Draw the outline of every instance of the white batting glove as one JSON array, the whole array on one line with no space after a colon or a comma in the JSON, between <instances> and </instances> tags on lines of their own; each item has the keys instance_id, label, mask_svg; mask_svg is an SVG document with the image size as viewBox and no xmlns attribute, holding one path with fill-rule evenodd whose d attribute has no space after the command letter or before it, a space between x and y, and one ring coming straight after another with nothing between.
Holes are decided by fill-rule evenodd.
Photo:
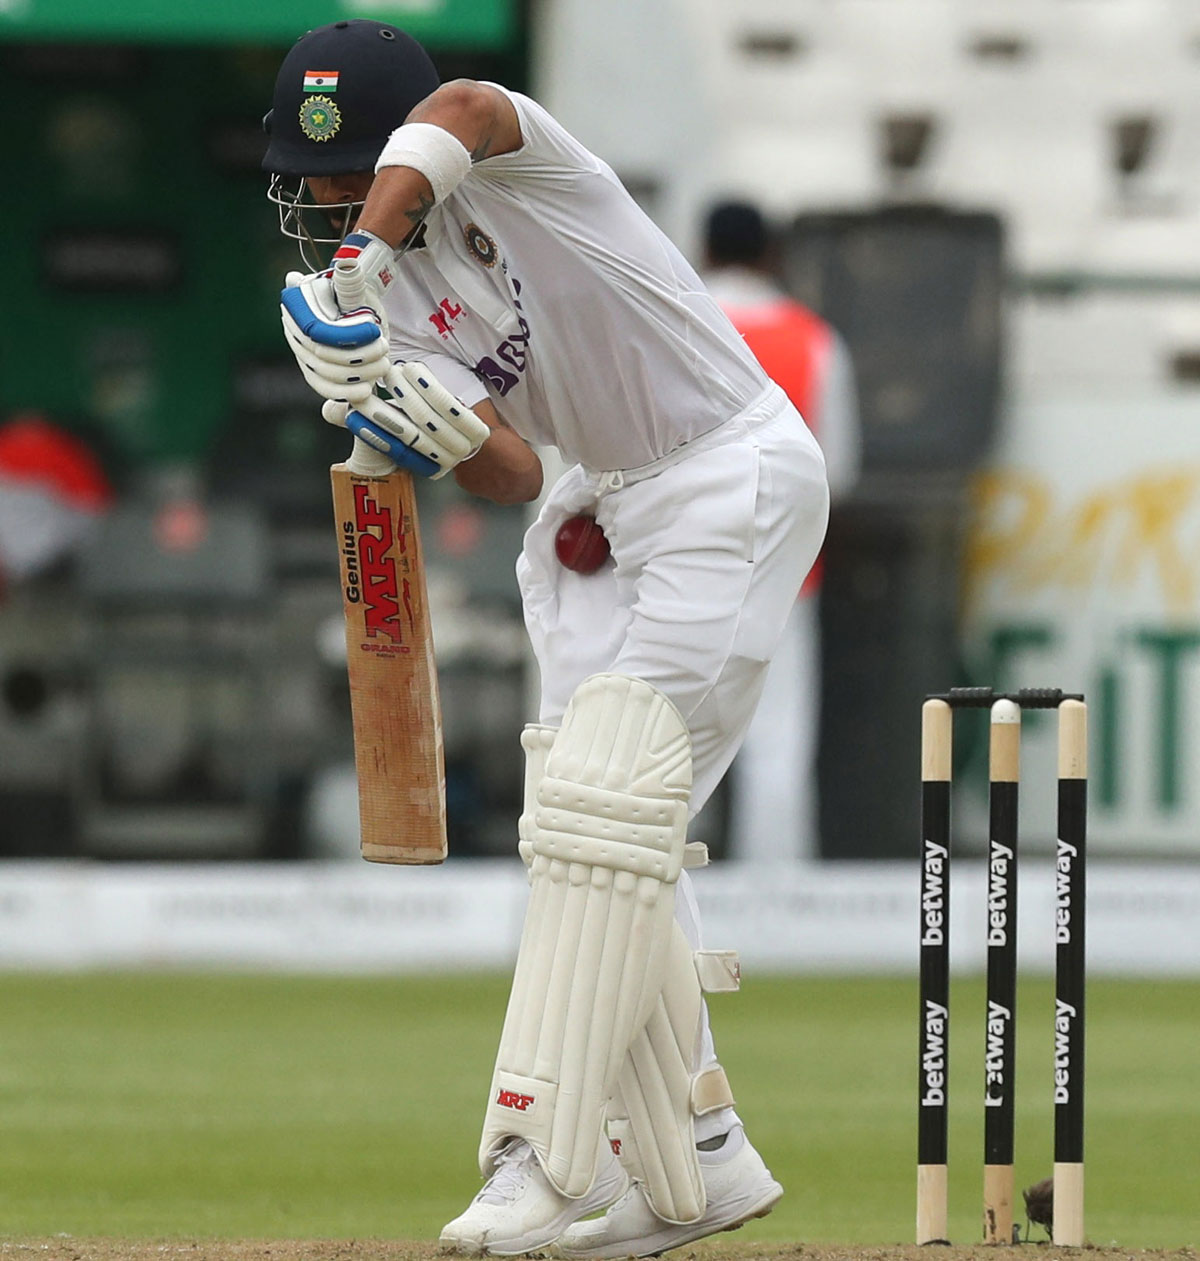
<instances>
[{"instance_id":1,"label":"white batting glove","mask_svg":"<svg viewBox=\"0 0 1200 1261\"><path fill-rule=\"evenodd\" d=\"M332 259L332 278L335 297L341 312L346 316L370 313L378 320L386 342L388 331L384 302L385 292L393 281L396 251L386 242L372 233L356 230L345 237Z\"/></svg>"},{"instance_id":2,"label":"white batting glove","mask_svg":"<svg viewBox=\"0 0 1200 1261\"><path fill-rule=\"evenodd\" d=\"M326 421L348 428L361 443L369 446L399 467L434 480L446 475L454 466L476 454L491 432L486 424L438 381L423 364L412 362L394 367L387 373L386 386L392 397L388 399L373 396L355 407L329 402L321 410Z\"/></svg>"},{"instance_id":3,"label":"white batting glove","mask_svg":"<svg viewBox=\"0 0 1200 1261\"><path fill-rule=\"evenodd\" d=\"M385 331L370 311L362 310L346 315L339 310L329 271L307 275L290 272L280 298L284 333L307 383L322 397L355 405L373 396L376 381L386 376L391 367Z\"/></svg>"}]
</instances>

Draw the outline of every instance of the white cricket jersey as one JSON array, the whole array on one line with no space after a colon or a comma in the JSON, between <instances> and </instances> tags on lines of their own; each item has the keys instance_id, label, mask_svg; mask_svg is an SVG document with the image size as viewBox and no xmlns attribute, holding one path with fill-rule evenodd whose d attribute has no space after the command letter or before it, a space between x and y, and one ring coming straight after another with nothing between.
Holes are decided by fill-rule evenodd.
<instances>
[{"instance_id":1,"label":"white cricket jersey","mask_svg":"<svg viewBox=\"0 0 1200 1261\"><path fill-rule=\"evenodd\" d=\"M769 388L768 380L743 341L680 252L636 205L609 167L579 143L541 107L527 97L503 89L517 109L523 140L520 150L484 159L426 219L425 245L403 256L386 300L394 357L421 361L469 406L489 397L507 423L532 444L556 446L566 459L596 470L630 469L649 463L747 409Z\"/></svg>"}]
</instances>

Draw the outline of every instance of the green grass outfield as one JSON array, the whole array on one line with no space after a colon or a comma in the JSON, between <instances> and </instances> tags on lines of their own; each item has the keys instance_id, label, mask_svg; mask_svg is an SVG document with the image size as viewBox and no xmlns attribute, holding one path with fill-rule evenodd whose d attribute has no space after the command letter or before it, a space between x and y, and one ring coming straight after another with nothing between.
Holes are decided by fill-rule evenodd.
<instances>
[{"instance_id":1,"label":"green grass outfield","mask_svg":"<svg viewBox=\"0 0 1200 1261\"><path fill-rule=\"evenodd\" d=\"M142 973L66 975L0 974L0 1235L271 1238L435 1238L443 1222L459 1212L478 1185L474 1161L482 1105L506 994L502 977L342 978ZM872 1243L912 1240L915 1184L916 980L749 978L739 994L712 1002L718 1043L752 1136L788 1193L777 1210L739 1235L742 1240ZM1089 984L1087 1225L1094 1244L1137 1248L1194 1246L1200 1237L1197 1149L1200 1095L1196 1072L1200 982L1103 981ZM953 991L951 1234L962 1243L977 1239L982 1166L982 984L964 980ZM1021 1187L1051 1173L1051 988L1045 980L1022 981L1018 1033L1017 1180Z\"/></svg>"}]
</instances>

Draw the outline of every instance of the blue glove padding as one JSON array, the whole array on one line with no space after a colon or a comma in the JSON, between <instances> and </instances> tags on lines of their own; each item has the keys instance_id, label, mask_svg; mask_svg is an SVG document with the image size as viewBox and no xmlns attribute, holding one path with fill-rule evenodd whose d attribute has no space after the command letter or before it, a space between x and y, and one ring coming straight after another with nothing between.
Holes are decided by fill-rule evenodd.
<instances>
[{"instance_id":1,"label":"blue glove padding","mask_svg":"<svg viewBox=\"0 0 1200 1261\"><path fill-rule=\"evenodd\" d=\"M346 317L340 313L328 271L305 276L292 273L280 295L281 317L285 337L307 383L323 398L360 406L374 393L375 382L391 371L388 342L374 316L369 311Z\"/></svg>"},{"instance_id":2,"label":"blue glove padding","mask_svg":"<svg viewBox=\"0 0 1200 1261\"><path fill-rule=\"evenodd\" d=\"M402 470L425 477L431 477L444 471L439 464L413 450L398 438L378 427L358 411L350 410L345 415L345 427L369 445L384 454Z\"/></svg>"},{"instance_id":3,"label":"blue glove padding","mask_svg":"<svg viewBox=\"0 0 1200 1261\"><path fill-rule=\"evenodd\" d=\"M382 329L374 320L358 320L352 323L332 322L326 319L310 305L303 286L290 286L281 291L280 302L303 334L315 342L339 349L358 349L382 337Z\"/></svg>"}]
</instances>

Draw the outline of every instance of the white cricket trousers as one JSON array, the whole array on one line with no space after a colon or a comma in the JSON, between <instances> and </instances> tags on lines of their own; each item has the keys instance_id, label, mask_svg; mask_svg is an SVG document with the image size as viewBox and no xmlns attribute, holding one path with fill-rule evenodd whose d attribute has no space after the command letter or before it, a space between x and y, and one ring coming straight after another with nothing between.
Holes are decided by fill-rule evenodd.
<instances>
[{"instance_id":1,"label":"white cricket trousers","mask_svg":"<svg viewBox=\"0 0 1200 1261\"><path fill-rule=\"evenodd\" d=\"M594 673L620 673L650 682L673 701L689 727L693 754L692 817L703 805L733 760L758 702L768 666L804 578L816 558L825 534L829 500L824 463L818 444L782 390L772 384L750 407L718 428L645 467L601 473L573 465L556 483L526 537L517 568L527 627L541 676L540 722L558 726L574 690ZM580 512L594 513L609 541L613 555L596 574L583 575L564 569L555 558L554 537L563 520ZM676 916L695 949L701 948L699 918L687 873L681 875ZM706 1012L696 1069L715 1062Z\"/></svg>"},{"instance_id":2,"label":"white cricket trousers","mask_svg":"<svg viewBox=\"0 0 1200 1261\"><path fill-rule=\"evenodd\" d=\"M770 664L763 694L729 773L732 795L728 853L733 859L763 863L793 862L819 857L819 801L817 789L817 755L821 702L821 676L819 596L815 592L801 594L792 609L778 649Z\"/></svg>"}]
</instances>

